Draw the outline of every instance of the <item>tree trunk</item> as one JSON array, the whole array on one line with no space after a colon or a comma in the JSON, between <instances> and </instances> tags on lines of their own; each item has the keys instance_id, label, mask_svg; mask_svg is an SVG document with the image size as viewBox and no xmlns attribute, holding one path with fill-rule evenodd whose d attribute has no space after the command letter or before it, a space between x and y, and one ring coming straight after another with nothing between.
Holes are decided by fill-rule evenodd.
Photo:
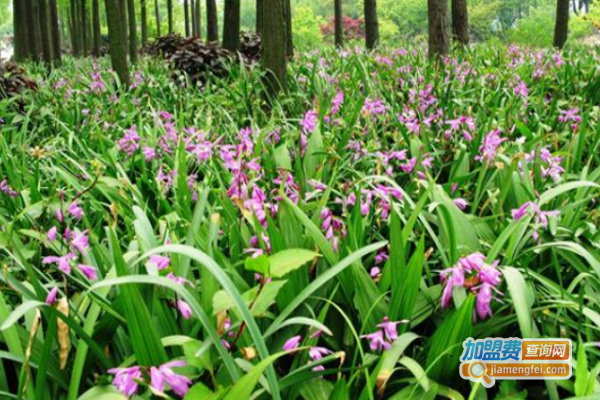
<instances>
[{"instance_id":1,"label":"tree trunk","mask_svg":"<svg viewBox=\"0 0 600 400\"><path fill-rule=\"evenodd\" d=\"M567 41L568 35L569 9L569 0L557 0L556 19L555 23L554 42L554 46L557 48L562 49Z\"/></svg>"},{"instance_id":2,"label":"tree trunk","mask_svg":"<svg viewBox=\"0 0 600 400\"><path fill-rule=\"evenodd\" d=\"M129 68L127 56L127 43L126 16L123 11L125 7L123 3L127 0L105 0L106 11L109 35L109 50L113 69L115 70L118 75L122 85L127 89L130 85Z\"/></svg>"},{"instance_id":3,"label":"tree trunk","mask_svg":"<svg viewBox=\"0 0 600 400\"><path fill-rule=\"evenodd\" d=\"M256 33L260 36L262 36L262 33L264 22L263 12L264 8L264 0L256 0L256 22L255 29Z\"/></svg>"},{"instance_id":4,"label":"tree trunk","mask_svg":"<svg viewBox=\"0 0 600 400\"><path fill-rule=\"evenodd\" d=\"M82 43L82 51L84 57L88 55L89 46L87 34L87 19L86 0L81 0L80 17L80 31Z\"/></svg>"},{"instance_id":5,"label":"tree trunk","mask_svg":"<svg viewBox=\"0 0 600 400\"><path fill-rule=\"evenodd\" d=\"M239 50L240 36L240 0L225 0L223 32L223 48L234 52Z\"/></svg>"},{"instance_id":6,"label":"tree trunk","mask_svg":"<svg viewBox=\"0 0 600 400\"><path fill-rule=\"evenodd\" d=\"M366 45L367 49L371 50L375 48L379 41L379 26L378 21L376 0L364 0L364 16L365 20L366 40Z\"/></svg>"},{"instance_id":7,"label":"tree trunk","mask_svg":"<svg viewBox=\"0 0 600 400\"><path fill-rule=\"evenodd\" d=\"M334 19L335 41L335 46L339 48L343 47L343 23L342 18L343 14L342 7L342 0L334 0Z\"/></svg>"},{"instance_id":8,"label":"tree trunk","mask_svg":"<svg viewBox=\"0 0 600 400\"><path fill-rule=\"evenodd\" d=\"M48 0L38 0L38 5L40 32L41 46L43 58L44 62L50 67L52 64L53 59L52 50L52 31L50 30L49 17L49 11Z\"/></svg>"},{"instance_id":9,"label":"tree trunk","mask_svg":"<svg viewBox=\"0 0 600 400\"><path fill-rule=\"evenodd\" d=\"M147 13L146 0L141 0L141 32L142 48L146 48L146 47L148 43L148 36L147 17Z\"/></svg>"},{"instance_id":10,"label":"tree trunk","mask_svg":"<svg viewBox=\"0 0 600 400\"><path fill-rule=\"evenodd\" d=\"M99 6L99 0L93 0L92 7L93 31L93 53L94 57L100 57L101 37L100 13Z\"/></svg>"},{"instance_id":11,"label":"tree trunk","mask_svg":"<svg viewBox=\"0 0 600 400\"><path fill-rule=\"evenodd\" d=\"M264 0L263 29L263 39L262 37L263 51L262 60L263 66L267 71L265 84L272 95L276 95L281 90L286 88L287 71L286 66L286 34L284 4L284 0Z\"/></svg>"},{"instance_id":12,"label":"tree trunk","mask_svg":"<svg viewBox=\"0 0 600 400\"><path fill-rule=\"evenodd\" d=\"M160 11L159 9L158 0L154 0L155 15L156 23L157 37L161 37Z\"/></svg>"},{"instance_id":13,"label":"tree trunk","mask_svg":"<svg viewBox=\"0 0 600 400\"><path fill-rule=\"evenodd\" d=\"M42 60L41 34L39 20L39 9L37 0L25 0L27 12L25 16L27 20L28 37L29 43L30 56L33 61L38 62Z\"/></svg>"},{"instance_id":14,"label":"tree trunk","mask_svg":"<svg viewBox=\"0 0 600 400\"><path fill-rule=\"evenodd\" d=\"M173 9L172 0L167 0L167 4L168 22L168 33L171 34L173 33Z\"/></svg>"},{"instance_id":15,"label":"tree trunk","mask_svg":"<svg viewBox=\"0 0 600 400\"><path fill-rule=\"evenodd\" d=\"M210 42L217 42L219 39L218 29L217 10L216 0L206 0L207 24L207 40Z\"/></svg>"},{"instance_id":16,"label":"tree trunk","mask_svg":"<svg viewBox=\"0 0 600 400\"><path fill-rule=\"evenodd\" d=\"M132 64L137 63L137 29L136 18L135 5L134 0L127 0L127 12L129 27L129 50L130 60Z\"/></svg>"},{"instance_id":17,"label":"tree trunk","mask_svg":"<svg viewBox=\"0 0 600 400\"><path fill-rule=\"evenodd\" d=\"M461 45L468 46L469 42L469 32L468 17L467 0L452 0L452 22L453 34L454 40L461 44Z\"/></svg>"},{"instance_id":18,"label":"tree trunk","mask_svg":"<svg viewBox=\"0 0 600 400\"><path fill-rule=\"evenodd\" d=\"M77 0L70 0L70 15L71 37L71 45L74 57L80 57L80 36L78 30L78 11L77 11L79 7L77 6L78 2Z\"/></svg>"},{"instance_id":19,"label":"tree trunk","mask_svg":"<svg viewBox=\"0 0 600 400\"><path fill-rule=\"evenodd\" d=\"M62 56L61 41L61 35L59 23L59 16L57 6L57 0L49 0L49 18L50 30L52 34L52 46L53 62L57 65L61 63Z\"/></svg>"},{"instance_id":20,"label":"tree trunk","mask_svg":"<svg viewBox=\"0 0 600 400\"><path fill-rule=\"evenodd\" d=\"M448 54L449 50L449 41L447 23L447 0L428 0L428 13L429 35L429 57L439 57Z\"/></svg>"},{"instance_id":21,"label":"tree trunk","mask_svg":"<svg viewBox=\"0 0 600 400\"><path fill-rule=\"evenodd\" d=\"M196 15L197 27L197 31L196 35L201 38L202 36L202 1L200 0L195 0L196 6Z\"/></svg>"},{"instance_id":22,"label":"tree trunk","mask_svg":"<svg viewBox=\"0 0 600 400\"><path fill-rule=\"evenodd\" d=\"M292 21L292 16L291 5L290 0L283 0L284 15L286 32L285 36L286 42L286 56L291 60L294 56L293 36Z\"/></svg>"},{"instance_id":23,"label":"tree trunk","mask_svg":"<svg viewBox=\"0 0 600 400\"><path fill-rule=\"evenodd\" d=\"M13 18L14 40L14 59L18 62L25 61L29 56L29 47L28 34L27 22L25 16L26 6L23 0L13 0Z\"/></svg>"},{"instance_id":24,"label":"tree trunk","mask_svg":"<svg viewBox=\"0 0 600 400\"><path fill-rule=\"evenodd\" d=\"M187 37L191 36L190 29L190 15L189 4L188 0L184 0L183 7L184 5L184 18L185 32L185 36Z\"/></svg>"},{"instance_id":25,"label":"tree trunk","mask_svg":"<svg viewBox=\"0 0 600 400\"><path fill-rule=\"evenodd\" d=\"M198 36L197 33L198 28L197 23L196 6L196 2L195 0L191 0L190 6L191 8L191 30L192 36Z\"/></svg>"}]
</instances>

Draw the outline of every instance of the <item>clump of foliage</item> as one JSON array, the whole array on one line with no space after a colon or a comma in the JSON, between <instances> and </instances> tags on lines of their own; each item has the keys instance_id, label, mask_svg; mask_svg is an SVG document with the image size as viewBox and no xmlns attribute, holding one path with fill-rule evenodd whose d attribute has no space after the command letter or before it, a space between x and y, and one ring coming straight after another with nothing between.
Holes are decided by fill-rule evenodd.
<instances>
[{"instance_id":1,"label":"clump of foliage","mask_svg":"<svg viewBox=\"0 0 600 400\"><path fill-rule=\"evenodd\" d=\"M147 53L155 57L160 57L165 59L169 59L190 40L184 38L178 34L175 33L157 38L153 42L149 44Z\"/></svg>"},{"instance_id":2,"label":"clump of foliage","mask_svg":"<svg viewBox=\"0 0 600 400\"><path fill-rule=\"evenodd\" d=\"M342 16L342 24L344 36L345 40L362 40L365 36L364 19L360 18L353 18L349 16ZM335 24L333 16L328 23L321 25L320 29L322 33L326 38L333 39L334 34L335 30Z\"/></svg>"},{"instance_id":3,"label":"clump of foliage","mask_svg":"<svg viewBox=\"0 0 600 400\"><path fill-rule=\"evenodd\" d=\"M32 79L26 75L25 70L21 68L16 64L12 62L0 62L0 99L3 99L19 95L26 90L37 90L37 83Z\"/></svg>"},{"instance_id":4,"label":"clump of foliage","mask_svg":"<svg viewBox=\"0 0 600 400\"><path fill-rule=\"evenodd\" d=\"M170 60L173 66L178 70L184 73L194 82L202 81L206 79L208 73L221 77L227 74L227 66L228 62L233 56L230 52L213 43L204 42L197 38L191 38L184 41L171 57Z\"/></svg>"},{"instance_id":5,"label":"clump of foliage","mask_svg":"<svg viewBox=\"0 0 600 400\"><path fill-rule=\"evenodd\" d=\"M261 37L257 34L253 32L249 31L245 31L240 33L240 49L239 51L242 56L245 63L250 64L259 62L262 54L262 44Z\"/></svg>"}]
</instances>

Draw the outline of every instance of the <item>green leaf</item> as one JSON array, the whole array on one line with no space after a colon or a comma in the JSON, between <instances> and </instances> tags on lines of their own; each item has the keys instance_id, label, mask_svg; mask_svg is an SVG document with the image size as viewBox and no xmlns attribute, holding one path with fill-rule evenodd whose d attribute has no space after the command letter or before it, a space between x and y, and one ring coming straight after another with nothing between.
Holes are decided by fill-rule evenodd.
<instances>
[{"instance_id":1,"label":"green leaf","mask_svg":"<svg viewBox=\"0 0 600 400\"><path fill-rule=\"evenodd\" d=\"M303 249L288 249L269 256L270 270L270 276L277 278L282 277L309 262L315 258L321 256L317 253Z\"/></svg>"},{"instance_id":2,"label":"green leaf","mask_svg":"<svg viewBox=\"0 0 600 400\"><path fill-rule=\"evenodd\" d=\"M263 372L267 367L272 366L272 363L284 355L288 354L288 352L280 352L264 359L256 365L238 381L235 384L225 397L224 400L249 400Z\"/></svg>"},{"instance_id":3,"label":"green leaf","mask_svg":"<svg viewBox=\"0 0 600 400\"><path fill-rule=\"evenodd\" d=\"M328 400L330 397L333 390L333 384L326 380L317 378L309 381L299 387L299 391L304 400Z\"/></svg>"},{"instance_id":4,"label":"green leaf","mask_svg":"<svg viewBox=\"0 0 600 400\"><path fill-rule=\"evenodd\" d=\"M33 300L28 300L17 307L8 317L3 323L0 329L3 331L8 329L12 326L21 318L26 314L31 311L38 308L46 305L45 303Z\"/></svg>"},{"instance_id":5,"label":"green leaf","mask_svg":"<svg viewBox=\"0 0 600 400\"><path fill-rule=\"evenodd\" d=\"M533 330L532 323L531 306L527 299L527 294L529 290L521 273L516 269L512 267L505 267L502 271L507 284L510 295L517 315L517 319L521 330L521 334L523 338L531 338Z\"/></svg>"},{"instance_id":6,"label":"green leaf","mask_svg":"<svg viewBox=\"0 0 600 400\"><path fill-rule=\"evenodd\" d=\"M92 388L79 397L78 400L128 400L127 396L120 392L113 386L97 386Z\"/></svg>"},{"instance_id":7,"label":"green leaf","mask_svg":"<svg viewBox=\"0 0 600 400\"><path fill-rule=\"evenodd\" d=\"M386 245L387 241L382 241L362 248L352 253L335 265L324 272L320 275L298 294L290 304L283 310L279 314L267 330L264 336L268 336L280 328L281 325L294 310L301 305L313 294L328 282L355 262L359 260L364 256L378 250Z\"/></svg>"},{"instance_id":8,"label":"green leaf","mask_svg":"<svg viewBox=\"0 0 600 400\"><path fill-rule=\"evenodd\" d=\"M200 382L191 387L189 391L184 398L184 400L214 400L218 398L219 394L213 392L206 386Z\"/></svg>"},{"instance_id":9,"label":"green leaf","mask_svg":"<svg viewBox=\"0 0 600 400\"><path fill-rule=\"evenodd\" d=\"M127 323L125 327L129 333L133 350L140 365L148 366L153 365L160 365L168 360L166 352L160 341L160 337L153 322L145 301L137 286L128 285L123 287L119 295L123 302L125 316ZM124 277L130 274L130 268L126 263L121 252L120 245L115 232L113 228L108 228L108 233L110 248L118 277Z\"/></svg>"},{"instance_id":10,"label":"green leaf","mask_svg":"<svg viewBox=\"0 0 600 400\"><path fill-rule=\"evenodd\" d=\"M469 295L458 310L453 311L450 315L446 316L443 322L436 330L430 340L431 345L427 358L427 368L428 376L436 381L441 378L449 380L456 379L457 370L459 363L459 359L463 349L461 345L466 339L472 336L473 320L473 312L475 300L474 295Z\"/></svg>"},{"instance_id":11,"label":"green leaf","mask_svg":"<svg viewBox=\"0 0 600 400\"><path fill-rule=\"evenodd\" d=\"M249 257L245 259L245 266L246 270L253 271L258 273L265 277L269 277L270 264L269 257L262 254L256 257Z\"/></svg>"}]
</instances>

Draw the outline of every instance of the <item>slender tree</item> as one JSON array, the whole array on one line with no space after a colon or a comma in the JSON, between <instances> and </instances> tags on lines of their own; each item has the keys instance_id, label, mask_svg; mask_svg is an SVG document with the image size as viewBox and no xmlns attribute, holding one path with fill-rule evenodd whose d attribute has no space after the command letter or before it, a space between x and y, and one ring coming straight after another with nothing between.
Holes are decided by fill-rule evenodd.
<instances>
[{"instance_id":1,"label":"slender tree","mask_svg":"<svg viewBox=\"0 0 600 400\"><path fill-rule=\"evenodd\" d=\"M291 59L294 55L293 35L292 24L292 13L290 0L283 0L284 11L286 34L285 33L286 45L286 56Z\"/></svg>"},{"instance_id":2,"label":"slender tree","mask_svg":"<svg viewBox=\"0 0 600 400\"><path fill-rule=\"evenodd\" d=\"M137 34L136 13L134 0L127 0L127 12L129 28L129 39L128 37L130 61L134 64L137 63Z\"/></svg>"},{"instance_id":3,"label":"slender tree","mask_svg":"<svg viewBox=\"0 0 600 400\"><path fill-rule=\"evenodd\" d=\"M59 23L59 15L57 5L57 0L49 0L50 26L50 30L52 35L53 61L56 64L60 64L62 57L60 24Z\"/></svg>"},{"instance_id":4,"label":"slender tree","mask_svg":"<svg viewBox=\"0 0 600 400\"><path fill-rule=\"evenodd\" d=\"M158 4L158 0L154 0L154 4L155 14L156 23L157 37L161 37L160 15L159 5Z\"/></svg>"},{"instance_id":5,"label":"slender tree","mask_svg":"<svg viewBox=\"0 0 600 400\"><path fill-rule=\"evenodd\" d=\"M82 43L82 51L84 57L88 54L89 47L87 31L88 26L87 19L87 15L86 0L81 0L80 7L80 31Z\"/></svg>"},{"instance_id":6,"label":"slender tree","mask_svg":"<svg viewBox=\"0 0 600 400\"><path fill-rule=\"evenodd\" d=\"M207 25L207 40L211 42L217 42L219 39L218 29L217 10L216 0L206 0Z\"/></svg>"},{"instance_id":7,"label":"slender tree","mask_svg":"<svg viewBox=\"0 0 600 400\"><path fill-rule=\"evenodd\" d=\"M52 50L53 52L52 39L52 31L50 30L49 15L49 5L47 0L38 0L38 6L40 30L41 47L43 59L48 66L52 65L53 57Z\"/></svg>"},{"instance_id":8,"label":"slender tree","mask_svg":"<svg viewBox=\"0 0 600 400\"><path fill-rule=\"evenodd\" d=\"M191 36L190 27L190 15L189 4L188 0L184 0L183 6L184 10L184 17L185 33L186 37L187 37Z\"/></svg>"},{"instance_id":9,"label":"slender tree","mask_svg":"<svg viewBox=\"0 0 600 400\"><path fill-rule=\"evenodd\" d=\"M30 57L34 61L39 62L42 58L41 35L39 19L39 9L37 0L25 0L27 11L25 16L27 21L28 38L29 42Z\"/></svg>"},{"instance_id":10,"label":"slender tree","mask_svg":"<svg viewBox=\"0 0 600 400\"><path fill-rule=\"evenodd\" d=\"M567 41L568 35L569 13L569 0L557 0L556 17L555 23L554 40L554 46L557 48L562 49Z\"/></svg>"},{"instance_id":11,"label":"slender tree","mask_svg":"<svg viewBox=\"0 0 600 400\"><path fill-rule=\"evenodd\" d=\"M339 48L343 47L343 23L342 19L343 15L342 6L342 0L334 0L334 16L335 46Z\"/></svg>"},{"instance_id":12,"label":"slender tree","mask_svg":"<svg viewBox=\"0 0 600 400\"><path fill-rule=\"evenodd\" d=\"M196 6L195 12L196 12L197 29L196 36L201 37L202 37L202 1L200 0L195 0Z\"/></svg>"},{"instance_id":13,"label":"slender tree","mask_svg":"<svg viewBox=\"0 0 600 400\"><path fill-rule=\"evenodd\" d=\"M14 57L17 62L25 61L29 56L27 28L25 15L26 9L26 5L24 1L20 0L13 0L13 18L14 40Z\"/></svg>"},{"instance_id":14,"label":"slender tree","mask_svg":"<svg viewBox=\"0 0 600 400\"><path fill-rule=\"evenodd\" d=\"M264 0L256 0L256 21L255 30L258 35L262 36L263 25L264 17L263 19Z\"/></svg>"},{"instance_id":15,"label":"slender tree","mask_svg":"<svg viewBox=\"0 0 600 400\"><path fill-rule=\"evenodd\" d=\"M99 6L99 0L92 0L92 44L93 42L92 49L92 53L94 57L100 57L101 35L100 19Z\"/></svg>"},{"instance_id":16,"label":"slender tree","mask_svg":"<svg viewBox=\"0 0 600 400\"><path fill-rule=\"evenodd\" d=\"M224 12L223 35L223 47L226 49L234 52L239 50L240 38L240 0L225 0Z\"/></svg>"},{"instance_id":17,"label":"slender tree","mask_svg":"<svg viewBox=\"0 0 600 400\"><path fill-rule=\"evenodd\" d=\"M127 55L127 37L125 7L124 2L127 0L105 0L106 12L109 36L109 50L113 68L117 73L122 85L129 88L130 84L129 67Z\"/></svg>"},{"instance_id":18,"label":"slender tree","mask_svg":"<svg viewBox=\"0 0 600 400\"><path fill-rule=\"evenodd\" d=\"M263 46L262 64L267 71L265 84L269 91L274 95L281 90L285 90L287 77L286 56L286 29L285 25L284 0L264 0L263 36L262 40Z\"/></svg>"},{"instance_id":19,"label":"slender tree","mask_svg":"<svg viewBox=\"0 0 600 400\"><path fill-rule=\"evenodd\" d=\"M142 48L146 47L148 43L148 36L147 17L147 13L146 0L141 0L140 2L141 10L140 14L141 20L141 32Z\"/></svg>"},{"instance_id":20,"label":"slender tree","mask_svg":"<svg viewBox=\"0 0 600 400\"><path fill-rule=\"evenodd\" d=\"M366 47L370 50L374 49L377 45L379 41L379 25L378 21L376 0L364 0L364 10L366 41Z\"/></svg>"},{"instance_id":21,"label":"slender tree","mask_svg":"<svg viewBox=\"0 0 600 400\"><path fill-rule=\"evenodd\" d=\"M428 6L429 54L430 57L438 57L448 54L449 50L449 39L447 23L448 19L447 0L428 0Z\"/></svg>"},{"instance_id":22,"label":"slender tree","mask_svg":"<svg viewBox=\"0 0 600 400\"><path fill-rule=\"evenodd\" d=\"M79 27L78 8L78 0L70 0L70 27L71 45L73 52L73 56L77 57L81 56L80 46L81 40L78 27Z\"/></svg>"},{"instance_id":23,"label":"slender tree","mask_svg":"<svg viewBox=\"0 0 600 400\"><path fill-rule=\"evenodd\" d=\"M468 15L467 0L452 0L452 24L453 36L454 40L464 46L468 46L469 42L469 32Z\"/></svg>"},{"instance_id":24,"label":"slender tree","mask_svg":"<svg viewBox=\"0 0 600 400\"><path fill-rule=\"evenodd\" d=\"M192 36L197 36L197 31L198 27L197 26L196 5L196 1L194 0L190 0L191 14L191 30Z\"/></svg>"},{"instance_id":25,"label":"slender tree","mask_svg":"<svg viewBox=\"0 0 600 400\"><path fill-rule=\"evenodd\" d=\"M173 5L172 0L167 0L167 4L168 24L168 33L171 34L174 32L173 27Z\"/></svg>"}]
</instances>

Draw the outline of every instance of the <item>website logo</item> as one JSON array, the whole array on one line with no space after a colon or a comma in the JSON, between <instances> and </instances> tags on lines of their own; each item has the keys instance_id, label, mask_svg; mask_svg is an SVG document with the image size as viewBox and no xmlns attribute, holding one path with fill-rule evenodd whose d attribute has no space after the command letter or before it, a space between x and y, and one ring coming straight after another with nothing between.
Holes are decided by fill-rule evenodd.
<instances>
[{"instance_id":1,"label":"website logo","mask_svg":"<svg viewBox=\"0 0 600 400\"><path fill-rule=\"evenodd\" d=\"M572 344L570 339L531 339L509 338L489 338L477 340L469 338L463 342L463 352L461 356L460 374L462 378L476 382L481 382L484 387L489 388L494 385L496 379L505 379L520 380L524 379L539 380L551 379L555 380L571 378L572 372L571 360L572 354Z\"/></svg>"}]
</instances>

